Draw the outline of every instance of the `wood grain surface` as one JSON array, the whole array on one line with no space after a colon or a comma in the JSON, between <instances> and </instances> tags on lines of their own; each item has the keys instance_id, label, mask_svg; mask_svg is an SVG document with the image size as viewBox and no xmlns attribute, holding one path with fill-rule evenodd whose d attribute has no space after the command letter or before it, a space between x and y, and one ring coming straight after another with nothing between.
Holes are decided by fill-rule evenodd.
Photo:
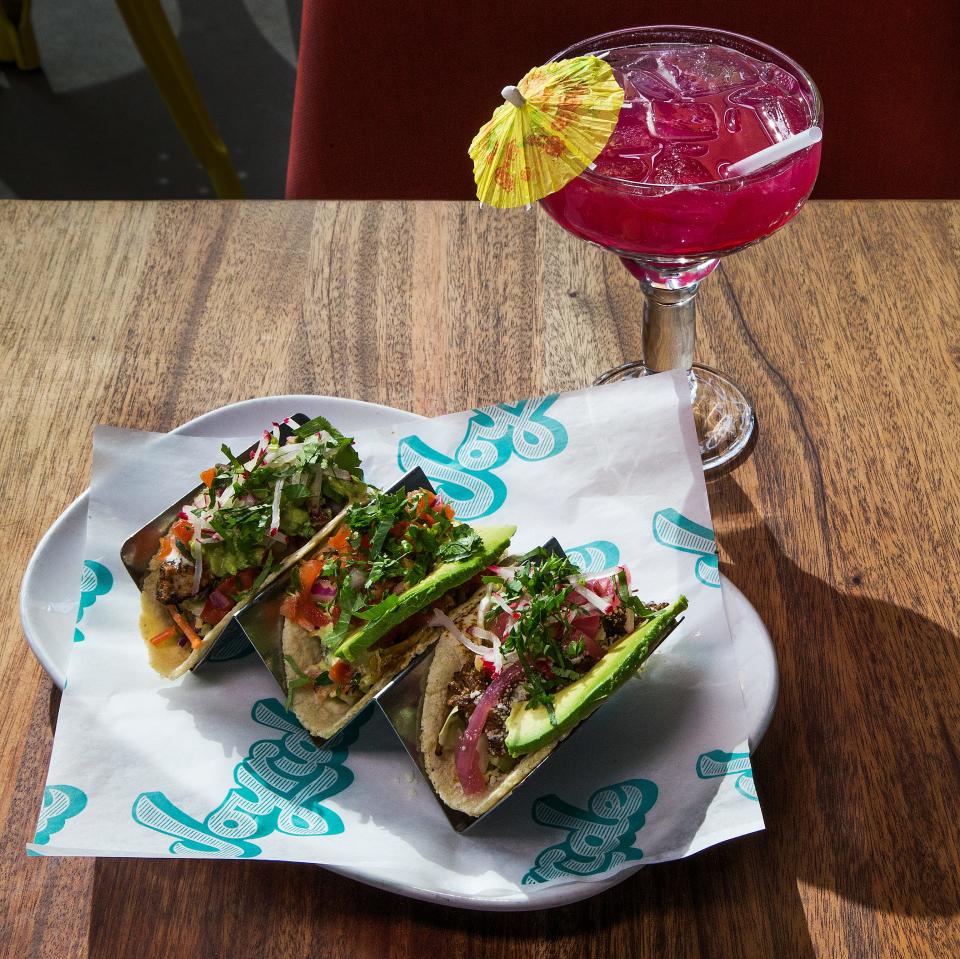
<instances>
[{"instance_id":1,"label":"wood grain surface","mask_svg":"<svg viewBox=\"0 0 960 959\"><path fill-rule=\"evenodd\" d=\"M754 761L767 832L641 872L603 896L549 913L495 915L470 913L409 901L308 866L265 863L28 858L51 742L52 685L28 651L16 614L22 571L43 531L88 482L91 429L97 422L162 431L213 407L251 396L292 392L357 397L431 414L577 386L639 352L640 291L615 259L568 236L541 214L501 213L453 203L6 203L0 204L0 476L2 577L0 589L0 954L13 957L138 956L508 957L947 957L960 955L960 505L960 203L812 203L788 230L725 261L702 288L698 357L731 373L756 400L761 434L750 459L709 486L724 571L752 600L773 634L781 665L780 707Z\"/></svg>"}]
</instances>

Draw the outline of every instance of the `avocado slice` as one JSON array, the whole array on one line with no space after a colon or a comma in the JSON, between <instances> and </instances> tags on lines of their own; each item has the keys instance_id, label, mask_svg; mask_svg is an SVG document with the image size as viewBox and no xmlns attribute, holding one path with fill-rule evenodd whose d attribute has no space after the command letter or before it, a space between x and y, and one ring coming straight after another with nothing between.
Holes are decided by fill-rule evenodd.
<instances>
[{"instance_id":1,"label":"avocado slice","mask_svg":"<svg viewBox=\"0 0 960 959\"><path fill-rule=\"evenodd\" d=\"M380 618L357 629L345 638L335 651L335 655L353 664L379 639L393 628L432 603L449 590L461 585L498 558L509 545L510 539L516 531L516 526L473 527L483 543L480 553L467 559L442 564L415 586L400 595L399 601Z\"/></svg>"},{"instance_id":2,"label":"avocado slice","mask_svg":"<svg viewBox=\"0 0 960 959\"><path fill-rule=\"evenodd\" d=\"M687 599L682 595L678 600L658 613L655 617L611 647L601 660L582 676L553 696L553 717L543 705L528 709L523 702L516 703L506 721L507 734L505 744L510 755L515 757L536 751L548 743L559 738L580 721L629 678L657 647L673 625L677 615L687 608Z\"/></svg>"}]
</instances>

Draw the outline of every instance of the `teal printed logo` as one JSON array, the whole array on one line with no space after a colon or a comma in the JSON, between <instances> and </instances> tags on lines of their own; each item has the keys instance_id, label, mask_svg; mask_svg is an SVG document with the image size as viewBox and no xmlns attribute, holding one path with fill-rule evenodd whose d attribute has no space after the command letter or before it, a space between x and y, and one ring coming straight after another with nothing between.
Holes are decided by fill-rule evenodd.
<instances>
[{"instance_id":1,"label":"teal printed logo","mask_svg":"<svg viewBox=\"0 0 960 959\"><path fill-rule=\"evenodd\" d=\"M698 555L694 571L697 579L706 586L720 588L720 577L714 532L710 529L694 522L673 509L663 509L653 515L653 536L658 543L676 550Z\"/></svg>"},{"instance_id":2,"label":"teal printed logo","mask_svg":"<svg viewBox=\"0 0 960 959\"><path fill-rule=\"evenodd\" d=\"M458 519L471 520L493 513L503 505L507 494L506 486L494 471L505 464L513 454L525 461L540 461L562 453L568 442L568 435L562 424L545 413L558 398L554 395L544 398L478 408L468 422L466 433L452 456L436 451L417 436L407 436L399 442L398 465L406 473L419 466L453 507Z\"/></svg>"},{"instance_id":3,"label":"teal printed logo","mask_svg":"<svg viewBox=\"0 0 960 959\"><path fill-rule=\"evenodd\" d=\"M641 860L644 853L633 846L637 832L644 826L645 817L657 800L658 789L652 781L640 779L632 779L598 789L589 798L585 812L550 794L534 802L532 817L538 824L566 830L568 835L564 841L548 847L539 853L531 870L524 875L521 883L526 885L545 882L571 876L595 875L609 870L625 862Z\"/></svg>"},{"instance_id":4,"label":"teal printed logo","mask_svg":"<svg viewBox=\"0 0 960 959\"><path fill-rule=\"evenodd\" d=\"M620 555L618 547L611 541L597 540L566 550L569 559L575 565L586 575L598 574L619 564Z\"/></svg>"},{"instance_id":5,"label":"teal printed logo","mask_svg":"<svg viewBox=\"0 0 960 959\"><path fill-rule=\"evenodd\" d=\"M741 753L732 753L719 750L713 750L699 755L697 763L697 776L702 779L715 778L731 775L738 775L735 786L738 792L745 797L754 801L758 801L749 754L745 752Z\"/></svg>"},{"instance_id":6,"label":"teal printed logo","mask_svg":"<svg viewBox=\"0 0 960 959\"><path fill-rule=\"evenodd\" d=\"M262 699L255 704L251 713L256 722L280 734L277 738L255 741L233 772L238 788L231 788L223 802L201 821L192 818L160 792L141 793L133 804L132 817L140 825L175 838L169 849L172 854L217 858L254 858L263 850L253 841L277 832L292 836L318 836L342 833L345 825L336 813L322 805L321 801L346 789L353 782L353 773L344 765L348 752L347 746L355 741L360 727L373 713L360 717L334 749L317 747L297 721L276 699Z\"/></svg>"},{"instance_id":7,"label":"teal printed logo","mask_svg":"<svg viewBox=\"0 0 960 959\"><path fill-rule=\"evenodd\" d=\"M68 785L51 785L44 788L42 805L38 820L34 844L45 845L49 842L52 835L62 830L66 824L67 820L78 815L87 806L87 796L81 789Z\"/></svg>"},{"instance_id":8,"label":"teal printed logo","mask_svg":"<svg viewBox=\"0 0 960 959\"><path fill-rule=\"evenodd\" d=\"M113 578L111 572L103 565L95 561L85 559L82 570L80 602L77 619L78 625L83 618L85 610L94 605L98 598L107 594L113 586ZM75 628L74 637L74 642L83 642L85 638L84 634L79 628Z\"/></svg>"}]
</instances>

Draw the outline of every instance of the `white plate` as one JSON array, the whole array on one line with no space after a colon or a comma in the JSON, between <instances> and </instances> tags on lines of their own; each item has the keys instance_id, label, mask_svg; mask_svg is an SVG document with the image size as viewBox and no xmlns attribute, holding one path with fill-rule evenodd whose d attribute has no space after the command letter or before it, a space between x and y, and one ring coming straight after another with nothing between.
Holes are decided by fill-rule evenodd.
<instances>
[{"instance_id":1,"label":"white plate","mask_svg":"<svg viewBox=\"0 0 960 959\"><path fill-rule=\"evenodd\" d=\"M71 652L78 605L78 570L82 569L88 493L84 493L66 509L41 539L27 567L20 590L20 618L31 649L56 684L62 688ZM247 400L214 410L176 428L173 432L187 435L234 437L257 434L264 424L296 412L327 417L346 433L422 420L419 415L385 406L341 398L301 395L288 395ZM773 715L779 687L777 662L771 639L760 617L741 591L723 576L722 585L726 609L740 667L741 679L749 723L751 751L760 742ZM417 899L465 908L493 911L512 911L549 908L575 902L607 890L636 872L628 869L607 880L531 888L530 893L507 898L488 899L451 895L438 888L421 888L392 877L386 880L371 868L345 867L331 870L377 887Z\"/></svg>"}]
</instances>

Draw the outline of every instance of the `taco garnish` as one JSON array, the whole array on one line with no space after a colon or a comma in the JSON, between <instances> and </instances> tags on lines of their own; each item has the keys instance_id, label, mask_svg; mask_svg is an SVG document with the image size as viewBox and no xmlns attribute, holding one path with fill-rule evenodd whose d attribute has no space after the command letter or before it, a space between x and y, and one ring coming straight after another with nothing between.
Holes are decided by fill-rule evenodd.
<instances>
[{"instance_id":1,"label":"taco garnish","mask_svg":"<svg viewBox=\"0 0 960 959\"><path fill-rule=\"evenodd\" d=\"M428 774L442 799L450 806L478 816L521 781L553 747L633 673L672 628L687 601L682 597L672 605L642 602L631 590L629 569L621 567L589 580L567 558L540 551L514 566L498 566L483 577L483 590L453 618L436 615L433 621L445 630L430 667L424 709L422 747Z\"/></svg>"},{"instance_id":2,"label":"taco garnish","mask_svg":"<svg viewBox=\"0 0 960 959\"><path fill-rule=\"evenodd\" d=\"M351 506L338 528L293 572L288 593L279 610L287 620L283 639L290 703L303 723L315 735L328 738L345 720L436 635L427 627L434 610L451 609L477 590L477 575L506 549L515 526L475 527L455 521L452 507L430 490L374 494L368 501Z\"/></svg>"},{"instance_id":3,"label":"taco garnish","mask_svg":"<svg viewBox=\"0 0 960 959\"><path fill-rule=\"evenodd\" d=\"M215 638L237 608L275 577L351 503L368 495L353 444L321 416L299 425L288 418L262 433L259 443L242 461L224 444L221 449L225 460L201 472L202 489L186 504L161 540L143 585L143 629L145 637L158 652L153 665L171 678L187 669L197 650ZM289 430L284 442L280 434Z\"/></svg>"}]
</instances>

